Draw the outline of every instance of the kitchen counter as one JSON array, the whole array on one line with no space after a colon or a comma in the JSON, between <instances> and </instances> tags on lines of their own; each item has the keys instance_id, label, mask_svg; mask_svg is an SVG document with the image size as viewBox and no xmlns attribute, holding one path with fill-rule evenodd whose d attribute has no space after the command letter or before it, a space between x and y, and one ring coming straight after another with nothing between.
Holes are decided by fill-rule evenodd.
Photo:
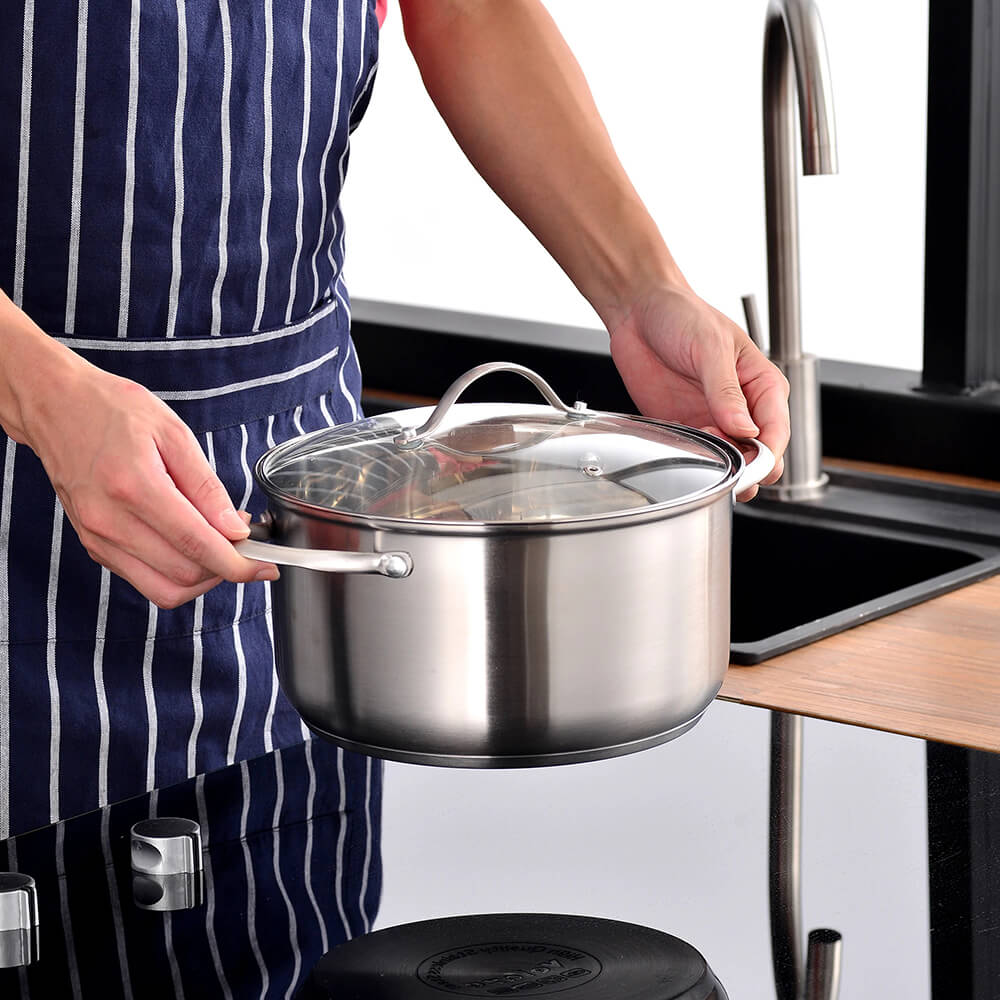
<instances>
[{"instance_id":1,"label":"kitchen counter","mask_svg":"<svg viewBox=\"0 0 1000 1000\"><path fill-rule=\"evenodd\" d=\"M753 666L731 665L719 696L727 701L794 713L982 750L1000 752L1000 575L963 588ZM831 461L832 467L879 472L1000 492L1000 482L873 466L864 463Z\"/></svg>"}]
</instances>

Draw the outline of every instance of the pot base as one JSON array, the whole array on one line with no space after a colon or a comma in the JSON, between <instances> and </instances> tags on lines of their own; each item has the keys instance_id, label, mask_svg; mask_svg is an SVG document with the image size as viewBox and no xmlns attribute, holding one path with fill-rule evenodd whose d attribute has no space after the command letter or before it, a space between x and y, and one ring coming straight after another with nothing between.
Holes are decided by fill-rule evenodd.
<instances>
[{"instance_id":1,"label":"pot base","mask_svg":"<svg viewBox=\"0 0 1000 1000\"><path fill-rule=\"evenodd\" d=\"M483 755L437 754L382 747L350 740L328 732L307 721L308 728L318 736L341 747L367 756L405 763L444 767L487 769L508 769L551 766L582 763L618 757L648 749L670 741L686 733L702 718L707 708L686 722L665 732L639 740L586 750L524 755Z\"/></svg>"}]
</instances>

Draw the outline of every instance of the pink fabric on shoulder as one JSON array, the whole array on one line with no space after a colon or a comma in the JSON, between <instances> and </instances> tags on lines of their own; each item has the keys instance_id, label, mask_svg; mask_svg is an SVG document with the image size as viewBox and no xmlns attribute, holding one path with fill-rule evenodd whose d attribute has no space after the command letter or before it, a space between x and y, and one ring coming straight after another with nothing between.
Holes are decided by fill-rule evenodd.
<instances>
[{"instance_id":1,"label":"pink fabric on shoulder","mask_svg":"<svg viewBox=\"0 0 1000 1000\"><path fill-rule=\"evenodd\" d=\"M376 0L376 10L378 22L380 27L384 24L387 11L387 0Z\"/></svg>"}]
</instances>

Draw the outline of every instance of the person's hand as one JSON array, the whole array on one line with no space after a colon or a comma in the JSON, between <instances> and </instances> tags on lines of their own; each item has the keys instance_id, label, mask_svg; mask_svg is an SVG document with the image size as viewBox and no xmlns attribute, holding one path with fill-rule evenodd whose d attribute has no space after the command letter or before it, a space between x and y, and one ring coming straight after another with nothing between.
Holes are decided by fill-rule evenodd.
<instances>
[{"instance_id":1,"label":"person's hand","mask_svg":"<svg viewBox=\"0 0 1000 1000\"><path fill-rule=\"evenodd\" d=\"M208 591L224 579L236 582L277 578L277 567L240 557L231 542L248 536L248 528L187 426L159 399L136 383L107 373L74 356L62 356L50 390L35 391L29 411L25 413L23 438L41 460L69 518L91 558L128 581L160 608L174 608Z\"/></svg>"},{"instance_id":2,"label":"person's hand","mask_svg":"<svg viewBox=\"0 0 1000 1000\"><path fill-rule=\"evenodd\" d=\"M663 284L646 291L610 328L612 357L632 399L643 414L696 427L735 440L757 437L775 453L778 462L763 484L775 483L783 471L782 455L789 440L788 384L783 374L763 355L743 330L683 285ZM741 500L751 499L758 490L754 487L737 496Z\"/></svg>"}]
</instances>

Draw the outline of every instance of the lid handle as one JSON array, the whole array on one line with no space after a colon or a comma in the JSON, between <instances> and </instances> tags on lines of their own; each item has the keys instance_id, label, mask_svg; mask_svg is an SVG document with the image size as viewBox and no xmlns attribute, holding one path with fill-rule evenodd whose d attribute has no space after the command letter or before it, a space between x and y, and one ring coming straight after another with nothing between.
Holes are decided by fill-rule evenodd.
<instances>
[{"instance_id":1,"label":"lid handle","mask_svg":"<svg viewBox=\"0 0 1000 1000\"><path fill-rule=\"evenodd\" d=\"M447 390L426 422L418 428L407 428L394 438L394 443L401 448L415 448L420 446L425 438L434 432L462 393L474 382L486 375L501 371L519 374L531 381L550 405L569 416L579 416L588 413L585 403L580 401L569 407L542 377L527 367L507 362L492 362L477 366L456 379Z\"/></svg>"}]
</instances>

